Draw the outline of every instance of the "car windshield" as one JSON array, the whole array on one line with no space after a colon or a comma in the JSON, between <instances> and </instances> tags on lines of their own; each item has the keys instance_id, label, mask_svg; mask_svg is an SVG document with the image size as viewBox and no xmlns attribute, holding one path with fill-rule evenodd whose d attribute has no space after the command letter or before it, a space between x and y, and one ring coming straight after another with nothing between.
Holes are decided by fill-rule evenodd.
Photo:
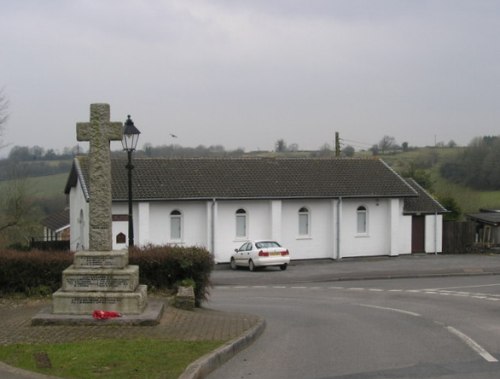
<instances>
[{"instance_id":1,"label":"car windshield","mask_svg":"<svg viewBox=\"0 0 500 379\"><path fill-rule=\"evenodd\" d=\"M257 242L255 245L258 249L265 248L281 247L280 244L274 241L260 241L262 242Z\"/></svg>"}]
</instances>

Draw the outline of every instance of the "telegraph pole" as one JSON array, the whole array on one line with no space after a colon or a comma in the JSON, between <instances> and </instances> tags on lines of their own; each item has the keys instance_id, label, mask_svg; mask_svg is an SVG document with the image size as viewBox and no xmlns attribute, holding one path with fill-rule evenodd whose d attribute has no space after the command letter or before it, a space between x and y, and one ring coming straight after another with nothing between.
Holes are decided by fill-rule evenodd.
<instances>
[{"instance_id":1,"label":"telegraph pole","mask_svg":"<svg viewBox=\"0 0 500 379\"><path fill-rule=\"evenodd\" d=\"M336 157L340 157L340 143L339 132L335 132L335 155Z\"/></svg>"}]
</instances>

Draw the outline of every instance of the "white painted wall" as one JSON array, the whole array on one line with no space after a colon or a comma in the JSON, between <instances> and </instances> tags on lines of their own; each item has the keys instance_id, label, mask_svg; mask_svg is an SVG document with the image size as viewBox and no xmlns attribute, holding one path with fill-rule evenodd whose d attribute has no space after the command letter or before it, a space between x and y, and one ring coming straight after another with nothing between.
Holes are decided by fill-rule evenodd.
<instances>
[{"instance_id":1,"label":"white painted wall","mask_svg":"<svg viewBox=\"0 0 500 379\"><path fill-rule=\"evenodd\" d=\"M79 251L88 248L89 244L89 207L79 182L78 182L76 186L71 188L69 195L70 207L70 249L73 251Z\"/></svg>"},{"instance_id":2,"label":"white painted wall","mask_svg":"<svg viewBox=\"0 0 500 379\"><path fill-rule=\"evenodd\" d=\"M442 253L442 228L443 224L442 215L425 215L425 252L428 253Z\"/></svg>"},{"instance_id":3,"label":"white painted wall","mask_svg":"<svg viewBox=\"0 0 500 379\"><path fill-rule=\"evenodd\" d=\"M346 257L411 254L411 216L403 216L403 199L310 199L304 200L201 201L168 202L164 201L134 203L134 228L136 245L155 244L177 244L187 246L194 245L204 247L213 252L216 262L228 262L233 251L247 239L272 239L277 240L289 249L292 259L342 258ZM71 189L70 200L71 248L75 250L88 247L88 204L79 185ZM434 215L426 216L426 252L435 252L435 240L438 244L438 252L442 251L442 215L437 215L437 240L434 239L435 225ZM127 247L128 237L128 221L113 221L113 248L119 250ZM174 209L182 213L182 235L180 240L172 240L170 236L170 214ZM247 236L243 238L236 238L236 212L240 207L247 211ZM299 236L299 221L298 212L303 206L309 210L310 220L310 234L306 236ZM367 233L361 235L357 234L357 210L358 206L364 206L368 213L368 224ZM114 202L112 209L114 215L128 215L128 206L126 202ZM116 237L119 232L125 234L127 243L116 244ZM80 209L83 211L83 225L79 221ZM82 229L84 236L79 236ZM214 220L213 232L211 225Z\"/></svg>"},{"instance_id":4,"label":"white painted wall","mask_svg":"<svg viewBox=\"0 0 500 379\"><path fill-rule=\"evenodd\" d=\"M343 257L394 255L407 254L411 253L411 217L402 216L403 205L403 201L398 199L343 199L341 208L342 216L340 237L341 241L340 256ZM367 233L363 234L357 234L357 210L359 206L364 206L367 210Z\"/></svg>"},{"instance_id":5,"label":"white painted wall","mask_svg":"<svg viewBox=\"0 0 500 379\"><path fill-rule=\"evenodd\" d=\"M342 258L346 257L386 255L390 253L390 203L386 200L379 201L377 206L376 200L372 199L344 199L342 203L341 238L342 247L340 253ZM367 233L361 234L357 234L357 208L363 205L367 211Z\"/></svg>"},{"instance_id":6,"label":"white painted wall","mask_svg":"<svg viewBox=\"0 0 500 379\"><path fill-rule=\"evenodd\" d=\"M331 258L333 258L333 244L334 240L333 225L333 215L331 211L331 200L288 200L283 201L282 216L282 238L281 243L288 248L292 259ZM299 210L303 207L307 208L309 212L309 235L305 236L299 235Z\"/></svg>"},{"instance_id":7,"label":"white painted wall","mask_svg":"<svg viewBox=\"0 0 500 379\"><path fill-rule=\"evenodd\" d=\"M126 249L128 246L128 221L113 221L112 226L113 249L116 250ZM116 202L112 204L112 215L128 215L128 203L123 202L119 203ZM123 233L125 236L125 243L117 243L116 238L119 233ZM135 233L135 228L134 231L134 242L136 238Z\"/></svg>"},{"instance_id":8,"label":"white painted wall","mask_svg":"<svg viewBox=\"0 0 500 379\"><path fill-rule=\"evenodd\" d=\"M256 200L254 201L217 201L217 214L215 220L215 251L214 253L216 262L229 262L229 259L235 248L238 248L242 243L248 239L272 239L272 229L271 202L266 200ZM236 237L236 211L241 208L247 212L247 236L243 238Z\"/></svg>"}]
</instances>

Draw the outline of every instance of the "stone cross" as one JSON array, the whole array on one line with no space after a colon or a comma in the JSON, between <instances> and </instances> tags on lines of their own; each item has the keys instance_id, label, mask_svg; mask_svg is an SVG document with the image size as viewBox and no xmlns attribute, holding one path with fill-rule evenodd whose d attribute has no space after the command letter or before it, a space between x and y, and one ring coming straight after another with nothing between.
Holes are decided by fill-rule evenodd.
<instances>
[{"instance_id":1,"label":"stone cross","mask_svg":"<svg viewBox=\"0 0 500 379\"><path fill-rule=\"evenodd\" d=\"M89 176L89 192L90 196L89 205L89 251L112 251L112 207L110 141L113 140L121 140L123 132L123 124L120 122L110 122L110 108L109 104L90 104L90 122L82 122L77 123L77 141L90 141L88 174Z\"/></svg>"}]
</instances>

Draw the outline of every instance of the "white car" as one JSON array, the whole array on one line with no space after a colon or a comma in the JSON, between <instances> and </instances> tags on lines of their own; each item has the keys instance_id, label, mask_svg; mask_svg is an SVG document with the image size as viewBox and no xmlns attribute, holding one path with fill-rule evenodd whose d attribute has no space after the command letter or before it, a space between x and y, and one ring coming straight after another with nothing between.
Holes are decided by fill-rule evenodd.
<instances>
[{"instance_id":1,"label":"white car","mask_svg":"<svg viewBox=\"0 0 500 379\"><path fill-rule=\"evenodd\" d=\"M261 240L254 241L247 241L239 248L235 250L234 254L231 256L230 265L233 270L237 269L238 266L248 267L250 271L254 271L257 267L272 266L279 266L281 270L285 270L290 262L290 257L288 249L284 248L277 241Z\"/></svg>"}]
</instances>

